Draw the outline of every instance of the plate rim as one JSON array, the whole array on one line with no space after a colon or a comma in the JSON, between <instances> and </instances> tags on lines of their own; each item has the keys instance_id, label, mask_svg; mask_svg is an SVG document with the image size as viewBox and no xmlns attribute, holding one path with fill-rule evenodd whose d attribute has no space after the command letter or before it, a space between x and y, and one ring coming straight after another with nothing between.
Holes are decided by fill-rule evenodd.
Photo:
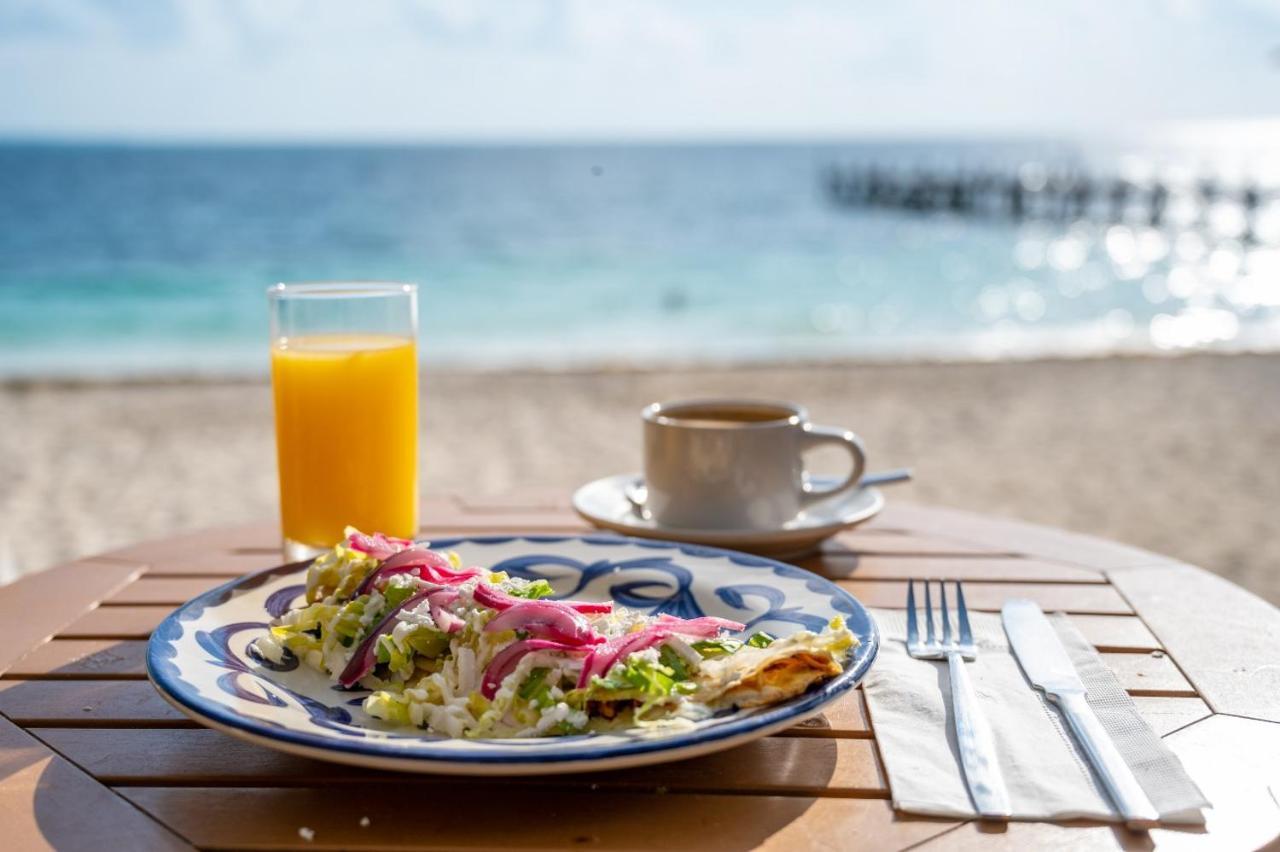
<instances>
[{"instance_id":1,"label":"plate rim","mask_svg":"<svg viewBox=\"0 0 1280 852\"><path fill-rule=\"evenodd\" d=\"M208 606L224 604L239 589L252 590L276 576L301 572L311 560L273 566L234 578L203 593L174 609L153 631L147 645L146 664L148 678L166 700L193 719L264 745L307 749L308 755L348 763L394 760L398 769L428 772L457 770L461 768L541 765L543 771L569 772L597 766L661 762L678 758L683 751L705 745L730 747L753 733L762 736L808 718L858 684L879 655L880 629L866 606L834 582L805 569L773 559L716 547L611 534L546 535L514 533L421 538L432 547L448 547L464 543L501 544L516 541L550 544L572 541L595 545L632 545L650 549L671 549L696 558L724 558L743 567L768 568L780 576L789 576L830 587L836 598L843 598L864 615L870 630L862 643L868 651L859 653L850 669L815 690L765 711L707 729L682 732L670 736L599 745L594 751L571 754L530 750L522 753L431 753L430 746L408 750L396 745L394 740L346 741L272 725L239 715L226 704L215 702L185 686L174 664L161 653L182 634L183 622L198 618ZM364 761L342 760L333 753L362 757ZM507 737L476 741L494 745Z\"/></svg>"}]
</instances>

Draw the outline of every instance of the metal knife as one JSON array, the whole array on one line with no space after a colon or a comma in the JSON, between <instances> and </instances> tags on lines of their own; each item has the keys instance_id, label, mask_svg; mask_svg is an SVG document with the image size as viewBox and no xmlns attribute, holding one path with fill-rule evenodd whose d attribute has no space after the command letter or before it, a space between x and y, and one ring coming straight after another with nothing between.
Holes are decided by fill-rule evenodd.
<instances>
[{"instance_id":1,"label":"metal knife","mask_svg":"<svg viewBox=\"0 0 1280 852\"><path fill-rule=\"evenodd\" d=\"M1016 657L1029 680L1057 705L1104 786L1116 809L1131 827L1150 827L1158 823L1159 815L1110 736L1086 700L1087 692L1054 629L1037 604L1027 600L1010 600L1002 608L1003 625Z\"/></svg>"}]
</instances>

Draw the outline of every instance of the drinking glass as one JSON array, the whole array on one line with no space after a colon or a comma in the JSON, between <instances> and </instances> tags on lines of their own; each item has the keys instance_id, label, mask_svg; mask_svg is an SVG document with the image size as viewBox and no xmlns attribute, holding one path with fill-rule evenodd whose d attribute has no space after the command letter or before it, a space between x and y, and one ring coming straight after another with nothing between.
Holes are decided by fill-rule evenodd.
<instances>
[{"instance_id":1,"label":"drinking glass","mask_svg":"<svg viewBox=\"0 0 1280 852\"><path fill-rule=\"evenodd\" d=\"M283 541L286 560L297 561L314 556L342 540L345 526L407 538L418 532L418 383L416 286L402 283L280 283L268 290L271 322L271 352Z\"/></svg>"}]
</instances>

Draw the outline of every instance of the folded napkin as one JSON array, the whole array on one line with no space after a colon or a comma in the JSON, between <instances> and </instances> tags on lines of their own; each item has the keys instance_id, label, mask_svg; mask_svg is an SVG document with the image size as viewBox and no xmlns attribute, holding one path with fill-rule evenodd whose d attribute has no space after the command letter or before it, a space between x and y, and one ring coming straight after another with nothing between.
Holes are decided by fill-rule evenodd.
<instances>
[{"instance_id":1,"label":"folded napkin","mask_svg":"<svg viewBox=\"0 0 1280 852\"><path fill-rule=\"evenodd\" d=\"M1015 818L1040 820L1081 818L1120 821L1054 705L1027 681L1010 649L999 615L971 613L971 626L980 651L976 660L967 663L978 701L989 722ZM863 686L880 751L888 775L894 807L907 812L938 816L970 817L977 816L967 793L952 727L950 686L946 662L910 659L905 648L906 612L874 609L873 613L882 633L881 651ZM1175 756L1145 722L1115 676L1064 615L1049 616L1088 692L1088 700L1166 823L1203 824L1202 808L1210 805Z\"/></svg>"}]
</instances>

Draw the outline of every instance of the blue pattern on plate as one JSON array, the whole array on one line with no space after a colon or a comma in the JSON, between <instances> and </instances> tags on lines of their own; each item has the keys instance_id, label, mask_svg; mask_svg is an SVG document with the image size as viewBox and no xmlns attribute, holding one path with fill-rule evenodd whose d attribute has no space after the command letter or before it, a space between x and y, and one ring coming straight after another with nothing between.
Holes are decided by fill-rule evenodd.
<instances>
[{"instance_id":1,"label":"blue pattern on plate","mask_svg":"<svg viewBox=\"0 0 1280 852\"><path fill-rule=\"evenodd\" d=\"M784 633L794 629L821 630L833 614L840 613L861 642L840 676L782 704L753 711L731 711L696 725L694 729L659 737L619 734L589 734L545 739L451 740L420 730L393 729L366 716L360 706L365 691L285 683L305 670L290 654L279 664L264 660L250 648L252 638L294 602L305 587L284 581L305 571L307 562L281 566L229 582L202 595L172 613L153 634L148 647L148 670L155 684L181 707L218 724L258 737L337 752L454 764L580 761L686 748L804 716L851 688L864 674L878 650L878 632L866 611L842 588L807 571L769 559L707 547L609 535L563 536L533 535L433 539L432 548L483 551L519 544L524 552L493 561L489 567L530 580L546 579L560 597L612 598L624 606L691 619L706 614L706 605L716 605L716 614L746 622L748 633L760 628ZM222 620L219 608L242 608L250 604L260 619ZM714 586L699 582L699 572L733 580ZM263 598L259 588L280 585ZM809 596L807 603L796 598L802 588Z\"/></svg>"}]
</instances>

